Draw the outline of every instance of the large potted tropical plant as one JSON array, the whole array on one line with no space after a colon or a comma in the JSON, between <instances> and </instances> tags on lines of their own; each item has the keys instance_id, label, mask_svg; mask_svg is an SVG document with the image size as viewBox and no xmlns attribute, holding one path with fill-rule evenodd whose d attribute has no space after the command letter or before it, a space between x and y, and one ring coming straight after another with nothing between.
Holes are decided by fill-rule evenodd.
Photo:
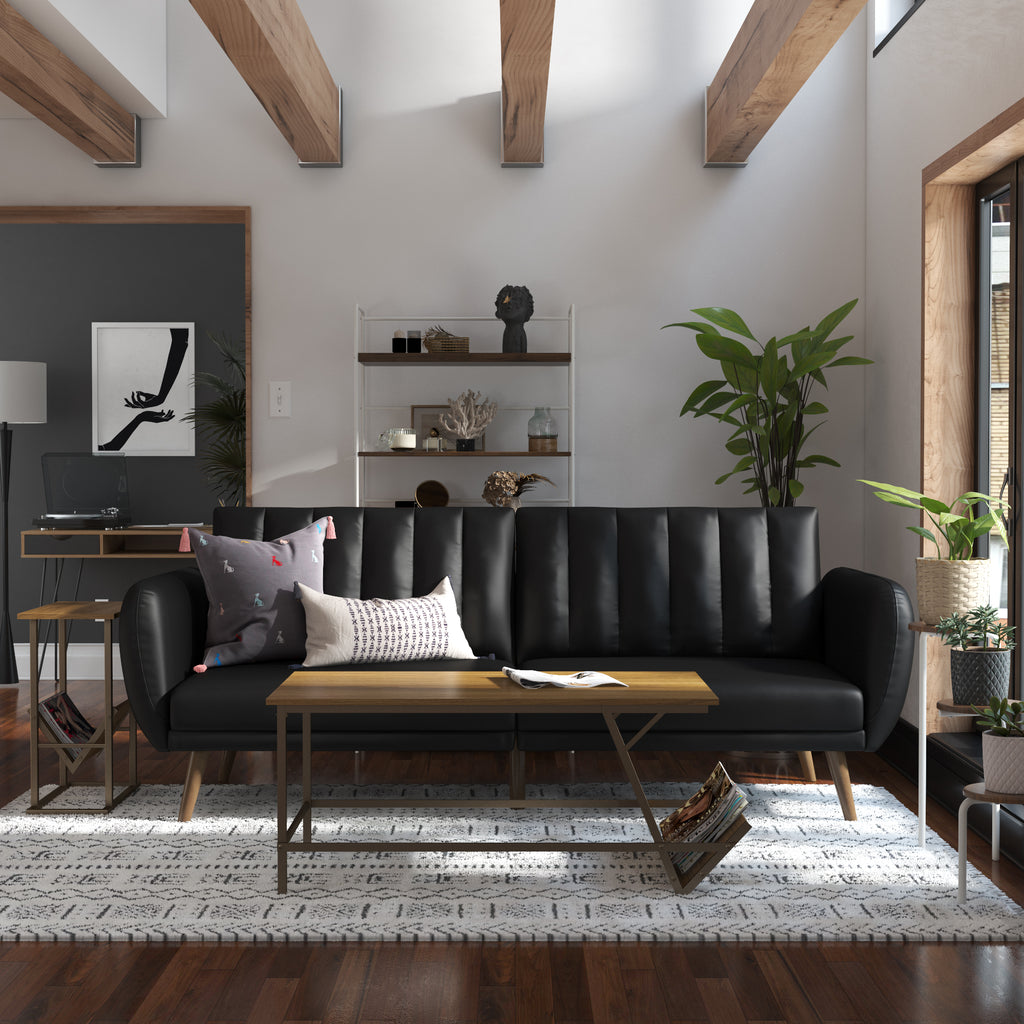
<instances>
[{"instance_id":1,"label":"large potted tropical plant","mask_svg":"<svg viewBox=\"0 0 1024 1024\"><path fill-rule=\"evenodd\" d=\"M974 608L988 604L991 574L988 559L973 558L976 540L994 532L1007 542L1004 519L1010 512L1010 505L1002 499L972 491L966 492L949 503L900 486L868 480L860 480L874 490L875 496L889 504L923 513L933 528L911 524L907 529L936 546L936 556L916 558L918 613L923 623L934 624L956 613L965 614Z\"/></svg>"},{"instance_id":2,"label":"large potted tropical plant","mask_svg":"<svg viewBox=\"0 0 1024 1024\"><path fill-rule=\"evenodd\" d=\"M1001 699L1008 696L1013 651L1015 647L1015 628L1000 620L997 609L989 604L975 608L965 614L955 613L939 621L936 628L944 643L950 647L950 669L953 704L964 705L988 704L992 698Z\"/></svg>"},{"instance_id":3,"label":"large potted tropical plant","mask_svg":"<svg viewBox=\"0 0 1024 1024\"><path fill-rule=\"evenodd\" d=\"M804 453L804 445L821 423L810 424L810 418L828 413L827 407L809 396L816 382L827 388L824 371L838 366L871 364L870 358L838 355L840 350L854 336L830 337L856 304L854 299L828 314L817 326L760 344L738 313L718 306L691 310L704 320L664 325L694 330L700 352L721 364L721 377L698 384L684 404L679 415L710 416L734 428L725 445L728 452L739 458L732 470L715 480L718 485L737 473L751 473L742 481L749 485L744 493L757 493L763 506L792 506L805 487L798 477L801 470L820 465L839 466L837 461L825 455Z\"/></svg>"}]
</instances>

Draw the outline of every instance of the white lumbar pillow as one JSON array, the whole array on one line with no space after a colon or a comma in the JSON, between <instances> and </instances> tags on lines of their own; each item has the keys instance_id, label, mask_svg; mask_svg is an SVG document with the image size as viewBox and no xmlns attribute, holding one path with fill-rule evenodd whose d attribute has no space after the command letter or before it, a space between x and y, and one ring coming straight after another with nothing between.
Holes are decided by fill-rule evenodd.
<instances>
[{"instance_id":1,"label":"white lumbar pillow","mask_svg":"<svg viewBox=\"0 0 1024 1024\"><path fill-rule=\"evenodd\" d=\"M471 659L475 656L464 634L450 581L447 575L430 594L421 597L393 600L376 599L360 600L320 593L301 583L297 584L306 617L306 656L303 667L321 667L338 664L377 662L398 662L445 659Z\"/></svg>"}]
</instances>

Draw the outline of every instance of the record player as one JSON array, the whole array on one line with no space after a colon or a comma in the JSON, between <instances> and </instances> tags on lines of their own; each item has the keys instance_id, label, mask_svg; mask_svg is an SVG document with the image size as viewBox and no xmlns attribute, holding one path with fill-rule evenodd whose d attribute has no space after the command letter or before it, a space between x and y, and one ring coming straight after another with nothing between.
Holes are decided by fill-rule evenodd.
<instances>
[{"instance_id":1,"label":"record player","mask_svg":"<svg viewBox=\"0 0 1024 1024\"><path fill-rule=\"evenodd\" d=\"M41 456L46 512L32 520L35 526L53 529L116 529L131 525L126 456L119 453L104 454L82 453L46 453Z\"/></svg>"}]
</instances>

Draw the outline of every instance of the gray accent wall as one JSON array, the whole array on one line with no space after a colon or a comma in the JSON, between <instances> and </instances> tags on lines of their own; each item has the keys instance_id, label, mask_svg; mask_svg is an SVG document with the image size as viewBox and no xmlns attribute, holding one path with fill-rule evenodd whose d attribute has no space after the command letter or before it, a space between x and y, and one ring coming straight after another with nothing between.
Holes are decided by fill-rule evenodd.
<instances>
[{"instance_id":1,"label":"gray accent wall","mask_svg":"<svg viewBox=\"0 0 1024 1024\"><path fill-rule=\"evenodd\" d=\"M245 227L240 224L19 224L0 227L0 359L46 361L48 417L45 425L14 425L11 483L11 613L40 604L41 560L20 558L20 535L45 508L40 456L45 452L91 450L91 355L93 322L195 322L195 369L224 373L224 363L207 336L219 332L241 341L245 327ZM127 461L134 523L208 522L217 498L204 479L197 456L188 458L129 456ZM84 560L78 597L119 599L133 580L181 565L177 562ZM59 599L72 599L80 562L66 559ZM75 626L73 640L96 643L103 638L99 626L85 622ZM15 642L27 642L27 625L13 621ZM52 563L42 601L54 599ZM197 402L209 400L210 392L197 388Z\"/></svg>"}]
</instances>

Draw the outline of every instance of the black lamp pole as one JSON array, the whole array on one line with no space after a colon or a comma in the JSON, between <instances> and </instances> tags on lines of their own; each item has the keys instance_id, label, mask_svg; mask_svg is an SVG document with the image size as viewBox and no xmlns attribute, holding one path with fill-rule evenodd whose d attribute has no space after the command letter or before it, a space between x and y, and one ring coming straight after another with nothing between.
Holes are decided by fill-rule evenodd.
<instances>
[{"instance_id":1,"label":"black lamp pole","mask_svg":"<svg viewBox=\"0 0 1024 1024\"><path fill-rule=\"evenodd\" d=\"M2 538L3 569L2 576L2 610L0 610L0 684L19 683L10 618L9 585L9 568L10 558L9 535L9 502L12 438L12 431L5 421L0 426L0 497L3 515Z\"/></svg>"}]
</instances>

